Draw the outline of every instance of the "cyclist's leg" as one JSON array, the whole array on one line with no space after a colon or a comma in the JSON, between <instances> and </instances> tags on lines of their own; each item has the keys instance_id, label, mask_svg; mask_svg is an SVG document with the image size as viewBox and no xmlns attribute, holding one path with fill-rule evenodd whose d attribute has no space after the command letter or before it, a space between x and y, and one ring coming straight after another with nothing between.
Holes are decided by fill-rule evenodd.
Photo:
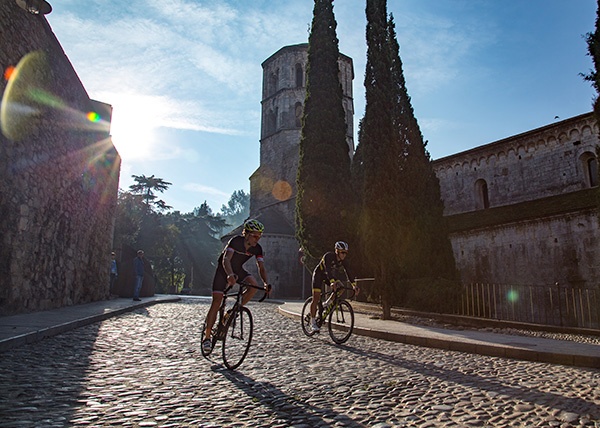
<instances>
[{"instance_id":1,"label":"cyclist's leg","mask_svg":"<svg viewBox=\"0 0 600 428\"><path fill-rule=\"evenodd\" d=\"M313 272L312 283L312 294L313 298L310 310L311 319L315 319L316 313L318 306L319 301L320 303L321 294L323 286L323 281L321 277Z\"/></svg>"},{"instance_id":2,"label":"cyclist's leg","mask_svg":"<svg viewBox=\"0 0 600 428\"><path fill-rule=\"evenodd\" d=\"M217 314L223 299L223 292L212 292L212 299L211 306L208 312L206 319L206 329L204 333L204 339L209 339L211 334L212 328L216 320Z\"/></svg>"},{"instance_id":3,"label":"cyclist's leg","mask_svg":"<svg viewBox=\"0 0 600 428\"><path fill-rule=\"evenodd\" d=\"M212 293L212 301L206 319L206 331L205 329L203 340L210 339L211 330L216 320L217 314L222 302L223 298L223 294L227 284L227 280L223 276L216 272L213 280Z\"/></svg>"},{"instance_id":4,"label":"cyclist's leg","mask_svg":"<svg viewBox=\"0 0 600 428\"><path fill-rule=\"evenodd\" d=\"M242 301L242 305L246 305L250 301L254 295L258 290L255 288L250 287L245 290ZM243 271L241 275L237 276L244 282L250 284L254 286L259 286L255 278L247 272Z\"/></svg>"},{"instance_id":5,"label":"cyclist's leg","mask_svg":"<svg viewBox=\"0 0 600 428\"><path fill-rule=\"evenodd\" d=\"M310 311L311 318L314 319L316 315L318 304L320 300L321 296L321 289L319 288L313 288L312 291L313 300L312 301Z\"/></svg>"}]
</instances>

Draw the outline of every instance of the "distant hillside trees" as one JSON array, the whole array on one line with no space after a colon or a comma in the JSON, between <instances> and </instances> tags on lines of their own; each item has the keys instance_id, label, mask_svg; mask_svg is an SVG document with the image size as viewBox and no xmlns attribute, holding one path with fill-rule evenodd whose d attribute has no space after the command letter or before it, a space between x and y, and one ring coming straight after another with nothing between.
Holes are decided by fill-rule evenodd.
<instances>
[{"instance_id":1,"label":"distant hillside trees","mask_svg":"<svg viewBox=\"0 0 600 428\"><path fill-rule=\"evenodd\" d=\"M242 224L249 217L250 211L250 194L245 192L242 190L238 190L233 192L227 204L228 205L222 205L219 215L223 216L228 225L224 228L223 233L227 233Z\"/></svg>"},{"instance_id":2,"label":"distant hillside trees","mask_svg":"<svg viewBox=\"0 0 600 428\"><path fill-rule=\"evenodd\" d=\"M339 49L332 0L315 0L308 50L307 79L307 90L302 121L297 180L296 215L296 229L297 237L308 259L308 264L313 264L324 252L332 250L336 240L350 240L349 235L353 205L353 191L351 187L350 156L349 149L346 139L346 128L345 115L342 102L343 94L339 79Z\"/></svg>"}]
</instances>

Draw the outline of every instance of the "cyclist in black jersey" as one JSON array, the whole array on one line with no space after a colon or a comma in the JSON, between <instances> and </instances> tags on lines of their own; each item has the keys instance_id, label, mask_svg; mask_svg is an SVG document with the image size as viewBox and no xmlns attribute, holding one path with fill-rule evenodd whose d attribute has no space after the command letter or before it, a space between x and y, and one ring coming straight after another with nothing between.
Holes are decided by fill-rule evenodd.
<instances>
[{"instance_id":1,"label":"cyclist in black jersey","mask_svg":"<svg viewBox=\"0 0 600 428\"><path fill-rule=\"evenodd\" d=\"M206 328L202 345L205 351L209 352L213 346L209 337L222 301L225 288L229 285L234 285L239 280L257 286L257 280L243 268L244 263L255 256L259 274L266 288L268 286L267 275L264 263L264 257L262 248L258 243L264 230L263 224L256 220L249 220L244 223L243 235L238 235L230 239L218 260L218 264L213 281L212 292L212 302L206 320ZM256 292L257 288L248 288L243 297L243 305L248 302Z\"/></svg>"},{"instance_id":2,"label":"cyclist in black jersey","mask_svg":"<svg viewBox=\"0 0 600 428\"><path fill-rule=\"evenodd\" d=\"M334 289L341 285L341 281L350 281L351 276L345 260L348 252L348 244L342 240L335 243L335 252L328 252L324 254L320 262L314 270L312 278L312 289L313 297L310 309L312 331L318 332L320 329L316 322L315 317L319 301L326 285L331 285Z\"/></svg>"}]
</instances>

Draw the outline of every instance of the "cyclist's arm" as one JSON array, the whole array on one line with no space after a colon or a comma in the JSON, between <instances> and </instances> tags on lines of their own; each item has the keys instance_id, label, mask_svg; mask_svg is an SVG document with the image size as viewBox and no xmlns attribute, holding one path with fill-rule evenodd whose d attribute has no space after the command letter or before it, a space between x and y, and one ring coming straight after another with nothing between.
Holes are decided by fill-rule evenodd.
<instances>
[{"instance_id":1,"label":"cyclist's arm","mask_svg":"<svg viewBox=\"0 0 600 428\"><path fill-rule=\"evenodd\" d=\"M333 284L336 280L337 279L333 277L333 274L329 271L329 267L332 265L335 260L331 260L332 258L335 259L335 254L333 253L326 253L323 257L321 263L322 268L323 266L323 271L328 284Z\"/></svg>"},{"instance_id":2,"label":"cyclist's arm","mask_svg":"<svg viewBox=\"0 0 600 428\"><path fill-rule=\"evenodd\" d=\"M266 269L263 261L261 257L260 259L257 259L257 264L259 275L263 282L266 287L268 283L268 282Z\"/></svg>"},{"instance_id":3,"label":"cyclist's arm","mask_svg":"<svg viewBox=\"0 0 600 428\"><path fill-rule=\"evenodd\" d=\"M227 281L228 285L234 285L237 280L237 276L233 273L233 269L231 263L232 258L235 253L231 248L227 248L224 255L223 259L222 264L227 276Z\"/></svg>"}]
</instances>

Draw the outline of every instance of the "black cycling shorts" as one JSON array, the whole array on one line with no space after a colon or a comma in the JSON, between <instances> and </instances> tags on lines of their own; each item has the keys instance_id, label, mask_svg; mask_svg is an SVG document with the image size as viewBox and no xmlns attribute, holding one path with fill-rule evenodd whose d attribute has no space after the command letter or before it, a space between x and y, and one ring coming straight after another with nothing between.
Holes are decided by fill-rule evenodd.
<instances>
[{"instance_id":1,"label":"black cycling shorts","mask_svg":"<svg viewBox=\"0 0 600 428\"><path fill-rule=\"evenodd\" d=\"M217 271L214 277L212 287L212 293L223 293L227 285L227 275L223 272ZM240 272L234 272L238 277L238 281L242 281L246 279L250 275L247 271L242 269Z\"/></svg>"}]
</instances>

